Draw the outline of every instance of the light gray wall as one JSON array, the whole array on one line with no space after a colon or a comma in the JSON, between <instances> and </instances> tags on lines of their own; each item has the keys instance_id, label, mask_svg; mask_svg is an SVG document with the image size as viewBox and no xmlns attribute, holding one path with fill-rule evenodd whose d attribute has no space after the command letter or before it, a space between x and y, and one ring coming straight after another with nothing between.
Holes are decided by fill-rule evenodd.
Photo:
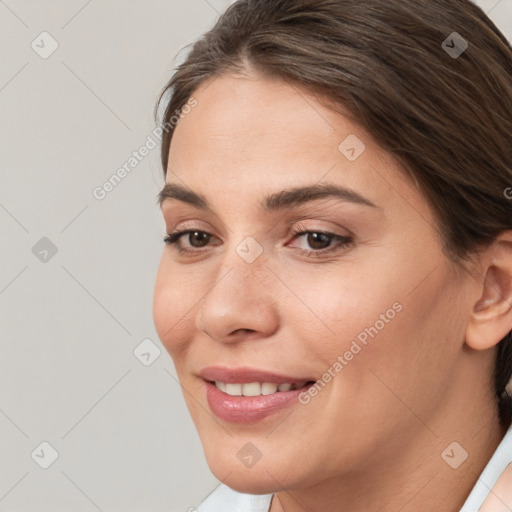
<instances>
[{"instance_id":1,"label":"light gray wall","mask_svg":"<svg viewBox=\"0 0 512 512\"><path fill-rule=\"evenodd\" d=\"M196 504L218 484L207 468L197 434L186 409L170 358L159 342L152 320L152 295L155 276L163 243L164 225L154 200L163 183L156 148L101 200L92 194L145 143L154 128L151 112L158 92L170 75L174 58L182 48L208 29L230 2L225 0L43 1L0 0L0 163L1 175L0 198L0 326L0 512L118 512L184 512ZM479 2L510 40L512 36L512 0L483 0ZM137 353L150 353L137 360L133 350L146 340ZM52 463L53 449L59 457Z\"/></svg>"}]
</instances>

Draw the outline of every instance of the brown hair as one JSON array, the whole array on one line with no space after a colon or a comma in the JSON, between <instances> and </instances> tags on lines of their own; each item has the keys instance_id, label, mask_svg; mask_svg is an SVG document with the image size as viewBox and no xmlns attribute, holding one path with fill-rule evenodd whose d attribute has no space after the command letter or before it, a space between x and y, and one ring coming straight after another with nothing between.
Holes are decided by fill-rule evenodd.
<instances>
[{"instance_id":1,"label":"brown hair","mask_svg":"<svg viewBox=\"0 0 512 512\"><path fill-rule=\"evenodd\" d=\"M213 27L194 44L187 57L163 89L155 108L155 117L164 94L171 93L162 121L163 131L161 161L166 176L169 150L175 124L170 122L204 81L226 73L244 73L250 66L264 74L280 78L315 93L343 109L343 113L364 128L381 147L396 157L410 177L419 185L434 211L444 251L454 263L461 263L478 248L488 246L503 230L512 229L512 202L504 192L512 185L512 49L508 41L481 9L468 0L239 0L228 8ZM512 373L512 330L498 345L493 381L502 422L509 422L512 417L512 399L503 393Z\"/></svg>"}]
</instances>

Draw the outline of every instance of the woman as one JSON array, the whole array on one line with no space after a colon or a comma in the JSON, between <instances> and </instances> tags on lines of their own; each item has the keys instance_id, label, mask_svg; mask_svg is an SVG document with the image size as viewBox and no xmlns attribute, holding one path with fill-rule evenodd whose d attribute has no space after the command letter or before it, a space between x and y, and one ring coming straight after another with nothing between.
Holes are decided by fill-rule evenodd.
<instances>
[{"instance_id":1,"label":"woman","mask_svg":"<svg viewBox=\"0 0 512 512\"><path fill-rule=\"evenodd\" d=\"M166 183L159 198L168 234L154 288L154 322L161 341L171 355L210 468L222 484L198 507L201 512L267 511L404 512L510 510L512 445L511 400L506 390L512 371L512 50L507 40L479 8L466 0L238 0L198 42L163 90L171 95L163 118L162 161Z\"/></svg>"}]
</instances>

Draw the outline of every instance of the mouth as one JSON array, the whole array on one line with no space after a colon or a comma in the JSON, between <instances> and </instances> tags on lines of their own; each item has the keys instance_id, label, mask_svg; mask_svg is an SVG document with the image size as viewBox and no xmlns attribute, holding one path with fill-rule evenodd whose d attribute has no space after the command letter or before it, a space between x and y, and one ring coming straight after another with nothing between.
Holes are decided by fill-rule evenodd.
<instances>
[{"instance_id":1,"label":"mouth","mask_svg":"<svg viewBox=\"0 0 512 512\"><path fill-rule=\"evenodd\" d=\"M214 415L223 420L232 423L249 424L258 422L282 410L295 406L299 403L299 395L305 391L317 381L313 379L280 375L266 371L243 368L231 369L220 367L209 367L201 371L198 375L204 379L206 396L210 409Z\"/></svg>"},{"instance_id":2,"label":"mouth","mask_svg":"<svg viewBox=\"0 0 512 512\"><path fill-rule=\"evenodd\" d=\"M283 383L279 384L274 382L262 382L236 383L216 381L208 381L216 386L217 389L231 396L242 396L249 397L270 395L276 393L292 391L304 388L314 383L314 381L309 381L294 383Z\"/></svg>"}]
</instances>

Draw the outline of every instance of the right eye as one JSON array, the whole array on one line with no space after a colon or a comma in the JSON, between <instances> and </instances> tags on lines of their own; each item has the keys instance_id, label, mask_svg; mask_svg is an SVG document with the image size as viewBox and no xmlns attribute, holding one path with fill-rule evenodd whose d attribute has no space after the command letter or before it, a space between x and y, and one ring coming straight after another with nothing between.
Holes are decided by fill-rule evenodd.
<instances>
[{"instance_id":1,"label":"right eye","mask_svg":"<svg viewBox=\"0 0 512 512\"><path fill-rule=\"evenodd\" d=\"M191 229L187 229L170 233L166 235L163 241L167 244L175 247L179 252L195 252L194 249L190 249L190 247L197 248L205 247L211 239L213 235L204 231ZM190 245L184 247L181 240L186 234Z\"/></svg>"}]
</instances>

